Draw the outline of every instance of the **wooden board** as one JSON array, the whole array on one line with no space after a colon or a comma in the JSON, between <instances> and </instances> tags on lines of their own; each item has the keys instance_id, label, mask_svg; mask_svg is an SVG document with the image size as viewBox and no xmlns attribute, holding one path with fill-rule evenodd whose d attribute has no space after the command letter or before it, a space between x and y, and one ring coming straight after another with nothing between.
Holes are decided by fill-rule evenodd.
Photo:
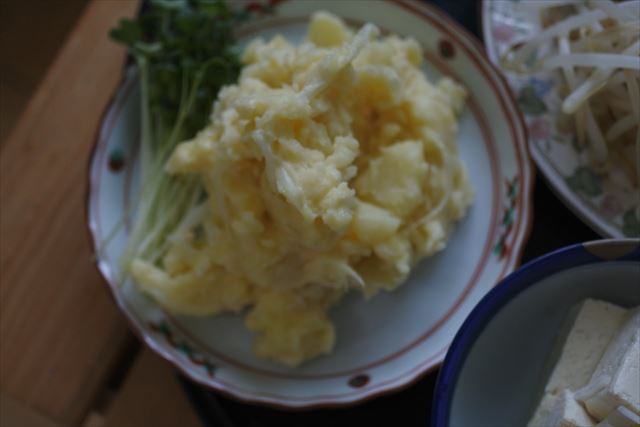
<instances>
[{"instance_id":1,"label":"wooden board","mask_svg":"<svg viewBox=\"0 0 640 427\"><path fill-rule=\"evenodd\" d=\"M200 422L191 408L177 380L175 372L171 366L146 347L137 358L124 383L112 402L106 414L104 427L138 427L143 426L166 427L202 427Z\"/></svg>"},{"instance_id":2,"label":"wooden board","mask_svg":"<svg viewBox=\"0 0 640 427\"><path fill-rule=\"evenodd\" d=\"M0 63L1 76L0 81L0 145L6 139L29 99L54 59L83 10L88 2L84 0L63 0L65 6L61 8L61 1L13 1L1 0L0 5L0 44L1 48Z\"/></svg>"},{"instance_id":3,"label":"wooden board","mask_svg":"<svg viewBox=\"0 0 640 427\"><path fill-rule=\"evenodd\" d=\"M118 82L125 52L107 39L107 32L121 17L134 15L138 2L129 0L92 0L27 107L16 128L0 150L0 381L2 391L46 418L63 425L77 424L85 414L122 349L132 339L91 260L91 251L85 220L85 195L87 183L87 163L101 115Z\"/></svg>"},{"instance_id":4,"label":"wooden board","mask_svg":"<svg viewBox=\"0 0 640 427\"><path fill-rule=\"evenodd\" d=\"M5 427L59 427L59 425L45 417L37 413L20 402L15 400L6 394L4 393L0 393L0 426Z\"/></svg>"}]
</instances>

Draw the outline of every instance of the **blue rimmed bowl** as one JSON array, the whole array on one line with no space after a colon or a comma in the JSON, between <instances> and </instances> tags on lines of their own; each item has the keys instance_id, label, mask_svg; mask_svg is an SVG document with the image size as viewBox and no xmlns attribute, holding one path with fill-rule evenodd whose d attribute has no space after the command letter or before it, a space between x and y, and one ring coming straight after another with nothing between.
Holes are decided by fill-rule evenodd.
<instances>
[{"instance_id":1,"label":"blue rimmed bowl","mask_svg":"<svg viewBox=\"0 0 640 427\"><path fill-rule=\"evenodd\" d=\"M525 426L538 403L551 366L548 355L571 307L585 298L601 299L626 307L640 305L640 239L614 239L597 241L565 247L528 263L507 277L481 300L466 319L453 341L440 372L435 392L432 425L436 427L483 427L507 427Z\"/></svg>"}]
</instances>

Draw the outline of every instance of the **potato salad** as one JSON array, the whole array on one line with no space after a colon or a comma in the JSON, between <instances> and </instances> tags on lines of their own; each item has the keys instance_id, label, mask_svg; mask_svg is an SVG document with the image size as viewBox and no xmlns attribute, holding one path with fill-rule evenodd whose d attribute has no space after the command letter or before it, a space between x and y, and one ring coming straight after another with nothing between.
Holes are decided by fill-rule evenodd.
<instances>
[{"instance_id":1,"label":"potato salad","mask_svg":"<svg viewBox=\"0 0 640 427\"><path fill-rule=\"evenodd\" d=\"M337 334L326 311L352 289L368 298L383 290L389 292L404 282L417 262L444 249L455 222L465 216L473 197L466 169L459 159L456 141L458 117L465 105L465 89L447 77L431 84L421 69L422 51L417 41L392 35L381 37L377 28L369 23L355 33L335 16L319 11L311 18L306 41L296 45L277 35L268 41L256 39L245 48L239 82L221 89L209 123L196 137L177 146L166 166L168 173L199 175L207 192L198 207L189 212L171 238L170 248L159 264L134 259L131 269L137 285L168 311L185 315L206 316L224 312L243 313L248 328L255 333L254 351L259 356L293 366L333 350Z\"/></svg>"}]
</instances>

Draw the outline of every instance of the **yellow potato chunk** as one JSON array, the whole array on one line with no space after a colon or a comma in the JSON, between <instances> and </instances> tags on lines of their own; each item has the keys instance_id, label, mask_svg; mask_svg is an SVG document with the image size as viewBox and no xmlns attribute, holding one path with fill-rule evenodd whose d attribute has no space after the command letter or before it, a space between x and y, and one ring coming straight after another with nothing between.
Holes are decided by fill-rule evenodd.
<instances>
[{"instance_id":1,"label":"yellow potato chunk","mask_svg":"<svg viewBox=\"0 0 640 427\"><path fill-rule=\"evenodd\" d=\"M353 227L355 234L359 240L365 243L374 245L392 236L398 229L401 223L401 219L395 216L387 210L365 202L359 202L357 207L355 216L353 222Z\"/></svg>"},{"instance_id":2,"label":"yellow potato chunk","mask_svg":"<svg viewBox=\"0 0 640 427\"><path fill-rule=\"evenodd\" d=\"M335 342L335 334L333 326L325 312L323 304L312 304L301 302L301 298L293 292L265 292L246 318L246 324L249 329L258 333L254 348L257 354L262 357L276 359L290 366L297 366L307 358L330 352Z\"/></svg>"},{"instance_id":3,"label":"yellow potato chunk","mask_svg":"<svg viewBox=\"0 0 640 427\"><path fill-rule=\"evenodd\" d=\"M335 16L325 12L320 11L315 14L309 26L308 33L308 39L318 47L333 47L340 46L352 38L352 33L344 24L340 19Z\"/></svg>"},{"instance_id":4,"label":"yellow potato chunk","mask_svg":"<svg viewBox=\"0 0 640 427\"><path fill-rule=\"evenodd\" d=\"M372 200L395 213L400 217L405 217L423 202L422 187L426 179L428 166L424 160L422 145L419 141L405 141L382 149L381 154L370 162L368 170L359 176L355 183L355 187L359 194Z\"/></svg>"},{"instance_id":5,"label":"yellow potato chunk","mask_svg":"<svg viewBox=\"0 0 640 427\"><path fill-rule=\"evenodd\" d=\"M171 311L179 314L196 315L206 315L229 311L237 312L252 302L250 285L239 277L228 273L221 269L215 268L202 274L197 274L190 272L181 274L171 277L164 271L152 265L139 260L134 260L131 269L133 277L142 289L156 299L162 306Z\"/></svg>"}]
</instances>

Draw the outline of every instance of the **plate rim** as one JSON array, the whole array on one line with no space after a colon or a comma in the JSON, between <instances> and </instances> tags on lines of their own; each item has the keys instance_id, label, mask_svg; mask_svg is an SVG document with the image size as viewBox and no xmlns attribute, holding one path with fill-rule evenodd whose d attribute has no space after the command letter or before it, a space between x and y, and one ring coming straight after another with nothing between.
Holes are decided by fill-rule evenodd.
<instances>
[{"instance_id":1,"label":"plate rim","mask_svg":"<svg viewBox=\"0 0 640 427\"><path fill-rule=\"evenodd\" d=\"M516 158L521 157L522 192L521 219L522 223L513 235L513 254L505 263L501 276L496 283L500 281L520 263L525 244L531 231L533 220L533 191L535 183L535 172L526 140L527 132L523 117L505 78L488 58L480 41L467 30L435 6L423 3L411 3L406 0L386 0L386 2L403 8L422 19L426 20L422 13L434 15L441 19L452 33L457 33L461 42L470 42L475 51L473 52L486 67L489 75L496 78L496 90L492 90L498 101L505 103L505 114L513 123L515 132L510 144ZM271 398L264 399L257 393L252 394L214 383L204 382L184 367L182 362L166 352L146 330L133 319L121 299L116 293L108 269L103 270L102 261L98 261L96 265L101 277L109 289L109 293L129 324L135 335L164 360L174 366L181 374L205 388L243 402L294 411L318 408L334 408L350 406L362 402L409 387L440 365L450 344L438 356L438 360L419 369L404 378L390 380L391 384L369 392L355 393L349 396L325 401L315 401L299 403ZM91 247L96 250L96 225L91 213L91 202L94 168L100 167L95 160L105 126L117 103L123 95L124 89L131 77L130 68L126 68L114 93L106 105L99 121L88 163L88 184L85 197L85 218ZM416 9L423 9L423 13ZM501 94L500 85L503 90Z\"/></svg>"},{"instance_id":2,"label":"plate rim","mask_svg":"<svg viewBox=\"0 0 640 427\"><path fill-rule=\"evenodd\" d=\"M621 239L626 237L620 228L610 222L600 213L589 205L586 201L570 188L561 175L541 152L539 148L532 142L527 142L528 149L537 169L541 170L543 178L553 192L574 215L603 238ZM491 6L497 0L483 0L481 12L481 31L484 41L487 57L506 80L509 87L511 87L499 64L496 56L494 38L491 32L492 27Z\"/></svg>"}]
</instances>

